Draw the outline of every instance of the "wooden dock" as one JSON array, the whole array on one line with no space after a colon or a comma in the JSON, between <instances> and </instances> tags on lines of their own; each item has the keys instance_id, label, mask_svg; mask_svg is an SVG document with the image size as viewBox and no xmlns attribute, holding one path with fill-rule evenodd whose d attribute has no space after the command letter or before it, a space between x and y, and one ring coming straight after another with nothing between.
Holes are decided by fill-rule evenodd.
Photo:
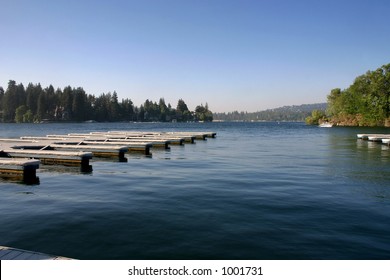
<instances>
[{"instance_id":1,"label":"wooden dock","mask_svg":"<svg viewBox=\"0 0 390 280\"><path fill-rule=\"evenodd\" d=\"M27 183L30 182L35 182L37 178L36 175L36 171L39 167L40 161L35 159L21 158L17 159L13 158L0 158L0 177L9 179L21 180Z\"/></svg>"},{"instance_id":2,"label":"wooden dock","mask_svg":"<svg viewBox=\"0 0 390 280\"><path fill-rule=\"evenodd\" d=\"M124 146L112 145L104 145L106 146L98 145L92 145L84 144L84 142L73 145L75 144L59 143L54 143L49 145L49 147L58 151L70 151L89 152L93 154L93 156L102 157L118 157L119 159L123 159L125 154L128 150L128 147Z\"/></svg>"},{"instance_id":3,"label":"wooden dock","mask_svg":"<svg viewBox=\"0 0 390 280\"><path fill-rule=\"evenodd\" d=\"M85 140L89 139L91 140L100 141L104 140L110 142L116 141L137 142L146 142L152 144L153 148L163 147L167 149L169 148L169 145L183 145L185 139L182 137L169 137L156 135L152 135L141 133L137 133L131 132L133 133L119 132L92 132L88 134L71 133L67 136L76 138L81 137L85 139ZM65 137L63 135L52 135L57 136Z\"/></svg>"},{"instance_id":4,"label":"wooden dock","mask_svg":"<svg viewBox=\"0 0 390 280\"><path fill-rule=\"evenodd\" d=\"M35 176L36 171L39 167L39 163L51 165L81 166L82 170L91 172L92 168L89 164L92 157L115 157L122 161L128 161L124 153L135 152L140 152L146 155L151 155L150 149L155 148L159 148L170 149L170 145L184 145L184 143L195 143L195 140L206 140L206 138L215 138L217 133L211 132L154 132L132 131L97 131L99 132L79 133L71 133L63 135L29 136L23 136L18 139L0 138L0 173L5 177L18 176L24 178Z\"/></svg>"},{"instance_id":5,"label":"wooden dock","mask_svg":"<svg viewBox=\"0 0 390 280\"><path fill-rule=\"evenodd\" d=\"M89 160L92 159L92 152L71 152L61 151L49 149L49 146L35 145L18 146L10 145L4 147L1 144L0 149L0 158L25 158L38 159L44 164L58 164L68 166L79 166L83 167L89 166Z\"/></svg>"},{"instance_id":6,"label":"wooden dock","mask_svg":"<svg viewBox=\"0 0 390 280\"><path fill-rule=\"evenodd\" d=\"M151 155L150 149L153 147L160 147L169 148L167 141L147 141L144 139L140 140L122 139L113 139L102 136L96 136L88 134L80 134L74 135L68 134L70 135L48 135L45 137L28 137L30 136L20 137L24 140L30 139L31 140L52 141L51 147L55 147L52 145L71 145L85 147L92 152L96 156L101 156L108 157L119 156L119 158L124 158L124 153L129 152L140 152L146 155ZM116 151L107 152L111 149L119 149ZM80 149L82 148L72 147L75 149ZM106 149L106 152L101 151ZM62 148L58 146L55 148Z\"/></svg>"},{"instance_id":7,"label":"wooden dock","mask_svg":"<svg viewBox=\"0 0 390 280\"><path fill-rule=\"evenodd\" d=\"M215 138L217 133L213 132L147 132L125 131L108 131L110 132L106 133L112 137L158 137L168 139L173 138L171 139L183 138L186 143L194 143L194 140L206 140L206 138Z\"/></svg>"},{"instance_id":8,"label":"wooden dock","mask_svg":"<svg viewBox=\"0 0 390 280\"><path fill-rule=\"evenodd\" d=\"M373 142L381 143L386 145L390 145L390 134L357 134L357 138L363 140L365 140Z\"/></svg>"},{"instance_id":9,"label":"wooden dock","mask_svg":"<svg viewBox=\"0 0 390 280\"><path fill-rule=\"evenodd\" d=\"M42 253L31 251L13 248L10 247L0 246L0 260L72 260L69 258L58 256L50 255Z\"/></svg>"}]
</instances>

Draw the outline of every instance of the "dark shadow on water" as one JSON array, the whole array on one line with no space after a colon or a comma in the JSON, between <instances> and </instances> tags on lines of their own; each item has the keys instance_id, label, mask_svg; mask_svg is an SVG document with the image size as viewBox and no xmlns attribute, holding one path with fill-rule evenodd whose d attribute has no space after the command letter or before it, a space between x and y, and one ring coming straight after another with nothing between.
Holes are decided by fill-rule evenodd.
<instances>
[{"instance_id":1,"label":"dark shadow on water","mask_svg":"<svg viewBox=\"0 0 390 280\"><path fill-rule=\"evenodd\" d=\"M1 177L0 175L0 184L1 182L5 182L9 183L9 182L18 184L27 185L38 185L40 184L40 180L38 176L31 177L23 179L24 178L17 178Z\"/></svg>"}]
</instances>

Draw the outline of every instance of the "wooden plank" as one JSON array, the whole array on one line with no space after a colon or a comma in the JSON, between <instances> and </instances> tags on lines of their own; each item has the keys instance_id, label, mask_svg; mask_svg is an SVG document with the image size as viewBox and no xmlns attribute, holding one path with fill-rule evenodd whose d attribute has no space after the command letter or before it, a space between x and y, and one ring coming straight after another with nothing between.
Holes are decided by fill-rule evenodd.
<instances>
[{"instance_id":1,"label":"wooden plank","mask_svg":"<svg viewBox=\"0 0 390 280\"><path fill-rule=\"evenodd\" d=\"M139 132L115 131L110 131L106 136L113 139L113 138L117 138L121 139L123 138L130 139L134 138L147 139L155 139L168 140L172 144L178 145L182 145L184 143L182 142L190 143L194 143L194 141L196 137L191 135L177 135L159 132L147 132L143 133Z\"/></svg>"},{"instance_id":2,"label":"wooden plank","mask_svg":"<svg viewBox=\"0 0 390 280\"><path fill-rule=\"evenodd\" d=\"M108 138L91 138L91 140L86 140L86 142L91 141L103 141L107 143L125 145L135 145L133 146L142 145L151 145L153 148L158 147L162 147L168 149L169 147L169 142L168 140L164 140L148 138L140 138L136 137L138 138L126 138L122 139Z\"/></svg>"},{"instance_id":3,"label":"wooden plank","mask_svg":"<svg viewBox=\"0 0 390 280\"><path fill-rule=\"evenodd\" d=\"M370 137L372 137L388 139L390 138L390 134L357 134L357 137L358 139L369 140Z\"/></svg>"},{"instance_id":4,"label":"wooden plank","mask_svg":"<svg viewBox=\"0 0 390 280\"><path fill-rule=\"evenodd\" d=\"M83 141L83 143L97 145L101 145L109 147L111 146L118 145L116 144L122 145L127 148L126 152L141 152L145 154L146 155L151 155L150 150L153 146L153 144L152 143L140 142L120 141L116 142L100 141Z\"/></svg>"},{"instance_id":5,"label":"wooden plank","mask_svg":"<svg viewBox=\"0 0 390 280\"><path fill-rule=\"evenodd\" d=\"M38 160L29 159L1 158L0 156L0 175L2 178L15 179L21 179L25 182L35 182L37 178L36 175L36 171L39 167L40 161Z\"/></svg>"},{"instance_id":6,"label":"wooden plank","mask_svg":"<svg viewBox=\"0 0 390 280\"><path fill-rule=\"evenodd\" d=\"M16 258L23 253L24 252L22 252L18 250L12 250L8 249L10 250L5 249L7 250L3 250L1 251L5 253L1 256L1 260L12 260Z\"/></svg>"},{"instance_id":7,"label":"wooden plank","mask_svg":"<svg viewBox=\"0 0 390 280\"><path fill-rule=\"evenodd\" d=\"M89 169L90 168L89 161L92 157L92 152L76 152L64 151L44 150L46 151L38 150L33 150L9 149L0 151L0 153L9 157L18 158L30 158L39 159L42 164L54 165L75 166L80 166L84 168Z\"/></svg>"},{"instance_id":8,"label":"wooden plank","mask_svg":"<svg viewBox=\"0 0 390 280\"><path fill-rule=\"evenodd\" d=\"M73 159L77 159L86 158L91 159L92 157L92 153L90 152L72 152L66 151L50 150L46 150L16 149L8 149L6 150L0 150L4 153L8 154L12 157L37 158L52 158Z\"/></svg>"},{"instance_id":9,"label":"wooden plank","mask_svg":"<svg viewBox=\"0 0 390 280\"><path fill-rule=\"evenodd\" d=\"M72 145L56 144L52 144L49 146L57 150L70 151L86 151L91 152L94 156L103 157L118 157L121 159L125 159L124 154L128 151L128 147L124 146L119 146L115 145L113 146L91 145Z\"/></svg>"},{"instance_id":10,"label":"wooden plank","mask_svg":"<svg viewBox=\"0 0 390 280\"><path fill-rule=\"evenodd\" d=\"M0 246L0 260L70 260L70 258L69 258L58 256L51 255L38 252L31 251L14 248L2 246Z\"/></svg>"},{"instance_id":11,"label":"wooden plank","mask_svg":"<svg viewBox=\"0 0 390 280\"><path fill-rule=\"evenodd\" d=\"M13 138L0 138L0 142L4 142L21 143L33 143L38 142L32 139L25 139L19 138L21 139Z\"/></svg>"},{"instance_id":12,"label":"wooden plank","mask_svg":"<svg viewBox=\"0 0 390 280\"><path fill-rule=\"evenodd\" d=\"M21 158L4 158L0 157L0 168L18 170L23 170L27 168L39 168L39 165L40 161L35 159Z\"/></svg>"},{"instance_id":13,"label":"wooden plank","mask_svg":"<svg viewBox=\"0 0 390 280\"><path fill-rule=\"evenodd\" d=\"M166 133L168 134L177 136L186 137L193 137L197 140L206 140L206 135L202 133L190 132L172 132L170 133Z\"/></svg>"},{"instance_id":14,"label":"wooden plank","mask_svg":"<svg viewBox=\"0 0 390 280\"><path fill-rule=\"evenodd\" d=\"M23 136L21 137L20 138L20 139L25 140L33 140L37 141L42 140L66 140L70 137L50 137L44 136L40 137L34 136Z\"/></svg>"}]
</instances>

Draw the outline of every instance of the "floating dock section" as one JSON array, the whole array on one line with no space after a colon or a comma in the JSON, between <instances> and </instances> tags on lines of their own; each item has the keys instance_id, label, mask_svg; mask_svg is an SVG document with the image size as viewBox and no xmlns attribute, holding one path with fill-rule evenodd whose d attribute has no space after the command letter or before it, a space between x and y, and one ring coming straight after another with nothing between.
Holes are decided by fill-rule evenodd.
<instances>
[{"instance_id":1,"label":"floating dock section","mask_svg":"<svg viewBox=\"0 0 390 280\"><path fill-rule=\"evenodd\" d=\"M58 164L68 166L79 166L84 167L89 166L89 160L92 159L92 153L83 151L75 152L64 151L58 150L51 146L53 144L49 141L41 141L21 139L0 139L0 158L23 158L38 159L44 164Z\"/></svg>"},{"instance_id":2,"label":"floating dock section","mask_svg":"<svg viewBox=\"0 0 390 280\"><path fill-rule=\"evenodd\" d=\"M357 138L359 139L366 140L368 141L381 143L386 145L390 145L390 134L357 134Z\"/></svg>"},{"instance_id":3,"label":"floating dock section","mask_svg":"<svg viewBox=\"0 0 390 280\"><path fill-rule=\"evenodd\" d=\"M2 246L0 246L0 260L72 260L69 258L51 255L46 254L32 251L30 251Z\"/></svg>"},{"instance_id":4,"label":"floating dock section","mask_svg":"<svg viewBox=\"0 0 390 280\"><path fill-rule=\"evenodd\" d=\"M36 170L39 169L40 161L35 159L22 158L18 159L12 158L0 158L0 176L3 178L9 178L19 180L26 182L32 182L36 181Z\"/></svg>"}]
</instances>

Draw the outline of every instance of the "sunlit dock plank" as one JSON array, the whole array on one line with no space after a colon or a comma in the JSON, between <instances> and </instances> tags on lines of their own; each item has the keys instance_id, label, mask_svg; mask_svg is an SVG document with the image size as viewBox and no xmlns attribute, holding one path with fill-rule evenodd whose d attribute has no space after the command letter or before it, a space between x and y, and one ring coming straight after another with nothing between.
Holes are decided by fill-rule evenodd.
<instances>
[{"instance_id":1,"label":"sunlit dock plank","mask_svg":"<svg viewBox=\"0 0 390 280\"><path fill-rule=\"evenodd\" d=\"M127 147L126 152L140 152L146 155L151 155L150 150L153 146L160 147L169 148L167 141L156 141L153 143L145 140L141 141L137 141L112 139L107 138L103 136L96 136L88 134L74 134L70 135L48 135L45 137L21 137L24 139L37 140L41 140L41 143L46 143L51 147L58 147L52 145L75 145L83 147L94 145L99 145L109 147L118 147L119 144L122 148ZM114 154L110 154L100 152L102 151L97 151L93 153L96 156L117 156ZM102 149L108 149L107 147ZM82 148L77 148L78 150Z\"/></svg>"},{"instance_id":2,"label":"sunlit dock plank","mask_svg":"<svg viewBox=\"0 0 390 280\"><path fill-rule=\"evenodd\" d=\"M196 137L192 135L177 135L169 134L162 132L144 132L124 131L110 131L106 133L107 137L114 138L124 138L128 139L132 138L153 139L159 139L166 140L170 141L172 145L181 145L185 142L186 143L191 143L193 144ZM99 134L99 132L94 132L93 131L94 135Z\"/></svg>"},{"instance_id":3,"label":"sunlit dock plank","mask_svg":"<svg viewBox=\"0 0 390 280\"><path fill-rule=\"evenodd\" d=\"M357 134L357 138L360 139L374 141L375 141L380 138L381 139L386 139L390 138L390 134ZM370 139L371 137L371 140Z\"/></svg>"},{"instance_id":4,"label":"sunlit dock plank","mask_svg":"<svg viewBox=\"0 0 390 280\"><path fill-rule=\"evenodd\" d=\"M134 141L132 140L142 141L155 142L159 142L163 141L166 142L171 145L183 145L185 141L185 139L181 137L172 137L154 136L127 136L126 135L125 140ZM114 138L109 138L112 139Z\"/></svg>"},{"instance_id":5,"label":"sunlit dock plank","mask_svg":"<svg viewBox=\"0 0 390 280\"><path fill-rule=\"evenodd\" d=\"M49 141L47 140L53 141L57 140L61 141L62 140L66 140L70 138L68 137L57 137L39 136L23 136L19 138L22 140L26 140L35 141L39 142L40 140L45 141Z\"/></svg>"},{"instance_id":6,"label":"sunlit dock plank","mask_svg":"<svg viewBox=\"0 0 390 280\"><path fill-rule=\"evenodd\" d=\"M89 138L92 136L89 134L75 134L69 133L71 134L62 134L64 135L58 134L46 135L46 138L49 139L54 139L58 138L67 139L84 139Z\"/></svg>"},{"instance_id":7,"label":"sunlit dock plank","mask_svg":"<svg viewBox=\"0 0 390 280\"><path fill-rule=\"evenodd\" d=\"M385 138L387 139L382 139L382 143L388 145L390 145L390 138Z\"/></svg>"},{"instance_id":8,"label":"sunlit dock plank","mask_svg":"<svg viewBox=\"0 0 390 280\"><path fill-rule=\"evenodd\" d=\"M31 251L14 248L2 246L0 246L0 260L72 260L69 258L58 256L50 255L42 253Z\"/></svg>"},{"instance_id":9,"label":"sunlit dock plank","mask_svg":"<svg viewBox=\"0 0 390 280\"><path fill-rule=\"evenodd\" d=\"M93 145L78 145L56 144L50 144L50 148L52 148L59 151L74 151L91 152L94 156L103 157L117 157L121 159L123 159L125 154L128 150L129 149L125 146L109 145L111 146Z\"/></svg>"},{"instance_id":10,"label":"sunlit dock plank","mask_svg":"<svg viewBox=\"0 0 390 280\"><path fill-rule=\"evenodd\" d=\"M217 134L216 132L211 132L191 131L169 132L147 131L117 131L100 131L90 132L89 134L81 133L72 133L68 134L73 137L74 136L82 136L99 135L103 135L106 137L162 137L187 137L189 136L194 137L199 140L204 140L207 138L215 138Z\"/></svg>"},{"instance_id":11,"label":"sunlit dock plank","mask_svg":"<svg viewBox=\"0 0 390 280\"><path fill-rule=\"evenodd\" d=\"M368 136L368 141L377 142L382 142L383 139L389 139L390 137L386 137L388 138L381 136Z\"/></svg>"},{"instance_id":12,"label":"sunlit dock plank","mask_svg":"<svg viewBox=\"0 0 390 280\"><path fill-rule=\"evenodd\" d=\"M183 131L185 132L167 132L164 134L169 134L181 136L180 135L188 135L196 137L197 140L204 140L207 138L216 138L217 133L213 132L193 132L187 131L189 132Z\"/></svg>"},{"instance_id":13,"label":"sunlit dock plank","mask_svg":"<svg viewBox=\"0 0 390 280\"><path fill-rule=\"evenodd\" d=\"M162 148L169 149L170 141L162 139L144 138L140 137L136 137L132 138L124 137L111 138L110 135L105 135L88 135L88 137L85 137L83 141L85 143L97 143L102 142L113 145L113 144L129 146L131 152L133 150L138 150L142 151L149 148L157 148L161 147Z\"/></svg>"},{"instance_id":14,"label":"sunlit dock plank","mask_svg":"<svg viewBox=\"0 0 390 280\"><path fill-rule=\"evenodd\" d=\"M110 142L117 141L138 142L147 142L152 143L153 147L160 147L169 148L169 145L183 145L184 141L184 138L161 137L157 137L149 136L148 137L142 136L137 136L117 135L107 135L106 137L107 141L112 141Z\"/></svg>"},{"instance_id":15,"label":"sunlit dock plank","mask_svg":"<svg viewBox=\"0 0 390 280\"><path fill-rule=\"evenodd\" d=\"M184 137L186 140L186 142L191 141L193 141L193 139L198 140L206 140L206 138L207 138L205 134L198 133L186 132L178 133L180 132L169 132L161 134L163 135L167 135L175 137Z\"/></svg>"},{"instance_id":16,"label":"sunlit dock plank","mask_svg":"<svg viewBox=\"0 0 390 280\"><path fill-rule=\"evenodd\" d=\"M195 132L191 131L175 132L147 132L117 131L109 131L110 134L119 133L124 133L128 135L132 135L131 134L135 135L139 134L143 136L144 137L152 136L169 137L192 137L197 140L204 140L207 138L215 138L217 133L213 132ZM190 139L187 139L188 143Z\"/></svg>"},{"instance_id":17,"label":"sunlit dock plank","mask_svg":"<svg viewBox=\"0 0 390 280\"><path fill-rule=\"evenodd\" d=\"M371 142L376 142L381 143L386 145L390 145L390 134L357 134L357 137L358 139L367 140Z\"/></svg>"},{"instance_id":18,"label":"sunlit dock plank","mask_svg":"<svg viewBox=\"0 0 390 280\"><path fill-rule=\"evenodd\" d=\"M28 158L39 159L43 164L47 164L51 165L54 164L58 164L68 166L89 166L89 160L92 159L92 152L71 152L52 150L44 150L22 149L4 149L0 151L1 156L16 158Z\"/></svg>"},{"instance_id":19,"label":"sunlit dock plank","mask_svg":"<svg viewBox=\"0 0 390 280\"><path fill-rule=\"evenodd\" d=\"M84 147L84 143L88 148L88 145L100 146L111 147L118 147L115 145L120 145L123 147L128 148L124 151L126 152L141 152L146 155L151 155L150 150L153 146L153 144L151 143L144 142L114 141L115 142L107 141L102 141L84 140L86 141L82 141L80 146Z\"/></svg>"},{"instance_id":20,"label":"sunlit dock plank","mask_svg":"<svg viewBox=\"0 0 390 280\"><path fill-rule=\"evenodd\" d=\"M0 143L35 143L39 142L34 139L25 139L19 138L21 139L13 138L0 138Z\"/></svg>"},{"instance_id":21,"label":"sunlit dock plank","mask_svg":"<svg viewBox=\"0 0 390 280\"><path fill-rule=\"evenodd\" d=\"M32 181L36 179L36 171L39 167L40 161L35 159L23 158L8 158L0 157L0 176L3 178L7 178L20 179L26 182Z\"/></svg>"},{"instance_id":22,"label":"sunlit dock plank","mask_svg":"<svg viewBox=\"0 0 390 280\"><path fill-rule=\"evenodd\" d=\"M162 135L159 133L150 134L152 133L131 132L127 133L128 132L92 132L88 134L78 133L70 133L68 137L75 137L73 138L81 137L87 139L93 140L97 140L104 139L108 141L128 141L132 142L136 141L151 142L153 145L153 147L163 147L168 148L169 144L174 145L183 145L184 141L185 141L184 137L171 137Z\"/></svg>"},{"instance_id":23,"label":"sunlit dock plank","mask_svg":"<svg viewBox=\"0 0 390 280\"><path fill-rule=\"evenodd\" d=\"M115 149L122 148L123 153L130 152L140 152L146 155L151 155L150 149L153 147L153 143L144 141L135 141L125 140L115 141L118 139L111 139L103 137L99 137L88 135L89 136L75 135L71 135L67 138L63 137L62 141L55 142L49 146L56 147L58 146L52 146L57 144L64 145L73 145L85 147L97 146L92 149L95 149L99 146L108 151L110 148ZM109 156L109 154L91 150L96 156ZM163 147L168 148L167 143L155 142L156 146L162 145ZM120 159L124 156L119 155Z\"/></svg>"},{"instance_id":24,"label":"sunlit dock plank","mask_svg":"<svg viewBox=\"0 0 390 280\"><path fill-rule=\"evenodd\" d=\"M200 132L205 135L207 136L205 137L212 138L216 138L217 133L215 132Z\"/></svg>"},{"instance_id":25,"label":"sunlit dock plank","mask_svg":"<svg viewBox=\"0 0 390 280\"><path fill-rule=\"evenodd\" d=\"M103 140L104 141L110 143L115 143L119 144L120 143L126 145L126 144L137 145L151 145L153 149L154 148L160 148L169 149L170 147L169 148L170 141L166 140L159 139L143 138L127 138L123 139L111 138L107 138ZM93 141L102 141L101 139L96 140L93 138L90 139Z\"/></svg>"}]
</instances>

